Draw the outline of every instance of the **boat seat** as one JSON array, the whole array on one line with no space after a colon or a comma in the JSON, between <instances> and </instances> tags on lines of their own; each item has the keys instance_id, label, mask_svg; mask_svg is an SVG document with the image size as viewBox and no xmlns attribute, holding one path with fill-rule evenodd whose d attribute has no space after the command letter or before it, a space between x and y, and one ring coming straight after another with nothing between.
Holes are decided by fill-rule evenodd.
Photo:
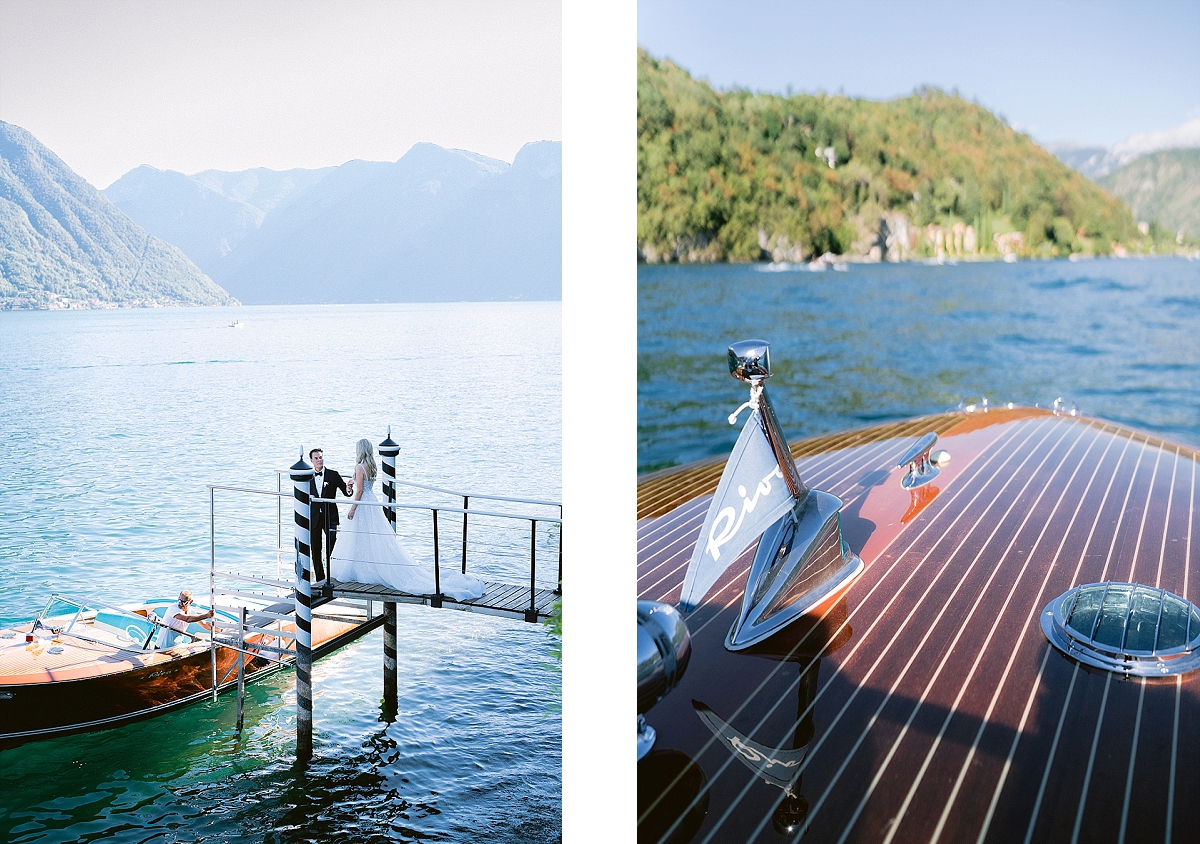
<instances>
[{"instance_id":1,"label":"boat seat","mask_svg":"<svg viewBox=\"0 0 1200 844\"><path fill-rule=\"evenodd\" d=\"M146 640L154 630L154 626L147 620L140 619L130 615L103 610L97 613L95 620L96 624L103 625L116 630L130 641L140 644Z\"/></svg>"}]
</instances>

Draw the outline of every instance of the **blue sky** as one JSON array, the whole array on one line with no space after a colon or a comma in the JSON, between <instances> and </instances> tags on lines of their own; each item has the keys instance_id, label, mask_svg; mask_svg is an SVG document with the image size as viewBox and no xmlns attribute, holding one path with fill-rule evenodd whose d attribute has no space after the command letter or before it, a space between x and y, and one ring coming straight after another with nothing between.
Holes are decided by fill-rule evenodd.
<instances>
[{"instance_id":1,"label":"blue sky","mask_svg":"<svg viewBox=\"0 0 1200 844\"><path fill-rule=\"evenodd\" d=\"M924 83L953 90L986 106L1041 143L1066 142L1107 147L1132 134L1172 128L1200 115L1200 0L1145 0L1138 2L1047 0L1040 2L959 2L852 0L746 0L718 2L707 0L638 0L638 43L658 58L668 58L719 88L740 87L777 93L826 91L883 100L905 95Z\"/></svg>"}]
</instances>

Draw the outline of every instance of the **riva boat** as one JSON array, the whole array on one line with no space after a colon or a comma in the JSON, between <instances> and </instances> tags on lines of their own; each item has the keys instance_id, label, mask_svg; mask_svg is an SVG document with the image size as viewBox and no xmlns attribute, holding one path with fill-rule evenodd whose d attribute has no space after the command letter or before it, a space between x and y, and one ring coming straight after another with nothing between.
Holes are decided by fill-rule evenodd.
<instances>
[{"instance_id":1,"label":"riva boat","mask_svg":"<svg viewBox=\"0 0 1200 844\"><path fill-rule=\"evenodd\" d=\"M173 601L163 598L125 607L55 595L32 621L0 629L0 747L87 730L109 728L212 697L215 677L217 693L236 687L239 660L247 681L289 664L293 657L279 653L290 646L291 620L280 620L294 608L291 602L251 607L246 628L274 628L280 635L258 632L246 637L244 647L236 633L242 621L226 610L217 609L217 644L210 641L209 632L196 623L188 626L188 636L171 648L156 647L161 618ZM343 615L331 616L314 613L312 631L314 658L326 654L362 633L362 624L372 622ZM197 613L207 612L207 606L194 605Z\"/></svg>"},{"instance_id":2,"label":"riva boat","mask_svg":"<svg viewBox=\"0 0 1200 844\"><path fill-rule=\"evenodd\" d=\"M1195 842L1200 838L1200 619L1196 610L1198 451L1126 427L1080 416L1073 406L1022 408L969 400L954 411L786 444L764 388L771 369L766 342L746 341L729 347L729 369L752 389L745 427L729 459L671 468L638 479L638 838L640 842L1032 842Z\"/></svg>"}]
</instances>

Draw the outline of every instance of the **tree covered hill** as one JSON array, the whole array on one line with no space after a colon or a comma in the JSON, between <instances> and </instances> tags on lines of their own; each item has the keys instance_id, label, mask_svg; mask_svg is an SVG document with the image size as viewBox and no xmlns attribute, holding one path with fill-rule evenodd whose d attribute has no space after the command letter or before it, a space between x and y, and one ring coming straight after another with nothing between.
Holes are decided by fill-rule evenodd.
<instances>
[{"instance_id":1,"label":"tree covered hill","mask_svg":"<svg viewBox=\"0 0 1200 844\"><path fill-rule=\"evenodd\" d=\"M1099 180L1100 185L1127 202L1138 220L1158 223L1181 241L1200 239L1200 149L1178 149L1151 153L1138 158L1111 174Z\"/></svg>"},{"instance_id":2,"label":"tree covered hill","mask_svg":"<svg viewBox=\"0 0 1200 844\"><path fill-rule=\"evenodd\" d=\"M1150 239L1141 237L1128 208L982 107L938 90L924 89L907 98L883 102L824 95L781 96L737 90L719 92L667 60L659 60L638 49L638 256L644 261L801 260L827 252L898 259L941 254L1051 256L1079 252L1093 254L1150 249Z\"/></svg>"},{"instance_id":3,"label":"tree covered hill","mask_svg":"<svg viewBox=\"0 0 1200 844\"><path fill-rule=\"evenodd\" d=\"M202 272L175 247L145 232L26 130L0 120L0 309L41 308L237 304L233 299Z\"/></svg>"}]
</instances>

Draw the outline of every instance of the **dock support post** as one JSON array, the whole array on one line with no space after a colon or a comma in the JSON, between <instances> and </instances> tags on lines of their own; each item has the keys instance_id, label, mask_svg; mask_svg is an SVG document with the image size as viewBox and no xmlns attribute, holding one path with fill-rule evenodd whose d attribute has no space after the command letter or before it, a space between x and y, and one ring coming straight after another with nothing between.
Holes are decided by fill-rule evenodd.
<instances>
[{"instance_id":1,"label":"dock support post","mask_svg":"<svg viewBox=\"0 0 1200 844\"><path fill-rule=\"evenodd\" d=\"M397 711L397 610L395 602L384 602L384 673L383 712L382 719L390 723L395 719Z\"/></svg>"},{"instance_id":2,"label":"dock support post","mask_svg":"<svg viewBox=\"0 0 1200 844\"><path fill-rule=\"evenodd\" d=\"M297 760L304 764L312 758L312 736L313 708L311 679L312 663L311 630L311 588L309 579L310 561L310 484L314 469L304 460L303 451L299 461L291 467L291 479L294 485L296 558L294 599L296 631L295 647L296 651Z\"/></svg>"},{"instance_id":3,"label":"dock support post","mask_svg":"<svg viewBox=\"0 0 1200 844\"><path fill-rule=\"evenodd\" d=\"M397 607L395 602L384 601L384 667L383 720L390 722L394 720L397 710ZM396 459L400 450L399 445L392 440L389 425L387 438L378 445L382 464L383 480L382 487L385 499L389 505L396 502ZM387 506L385 513L394 532L397 528L396 519L396 510Z\"/></svg>"},{"instance_id":4,"label":"dock support post","mask_svg":"<svg viewBox=\"0 0 1200 844\"><path fill-rule=\"evenodd\" d=\"M536 596L536 539L537 519L531 520L531 547L530 570L530 606L525 610L524 617L527 622L533 623L537 623Z\"/></svg>"},{"instance_id":5,"label":"dock support post","mask_svg":"<svg viewBox=\"0 0 1200 844\"><path fill-rule=\"evenodd\" d=\"M236 728L238 735L242 732L244 724L244 708L245 686L244 672L245 652L246 609L243 605L240 610L239 649L237 656L238 661L237 684L237 721Z\"/></svg>"}]
</instances>

